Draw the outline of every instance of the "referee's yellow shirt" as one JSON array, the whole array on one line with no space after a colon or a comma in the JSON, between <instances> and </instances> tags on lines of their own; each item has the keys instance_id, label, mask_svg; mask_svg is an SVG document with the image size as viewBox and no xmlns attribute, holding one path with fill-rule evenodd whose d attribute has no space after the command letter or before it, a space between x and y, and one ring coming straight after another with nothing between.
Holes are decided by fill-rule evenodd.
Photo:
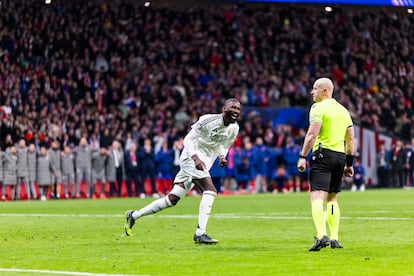
<instances>
[{"instance_id":1,"label":"referee's yellow shirt","mask_svg":"<svg viewBox=\"0 0 414 276\"><path fill-rule=\"evenodd\" d=\"M347 109L334 99L326 99L312 105L309 116L309 123L316 122L321 123L321 128L319 134L313 147L314 152L318 149L319 144L321 144L322 148L331 150L337 152L345 153L345 139L347 128L353 125L352 119Z\"/></svg>"}]
</instances>

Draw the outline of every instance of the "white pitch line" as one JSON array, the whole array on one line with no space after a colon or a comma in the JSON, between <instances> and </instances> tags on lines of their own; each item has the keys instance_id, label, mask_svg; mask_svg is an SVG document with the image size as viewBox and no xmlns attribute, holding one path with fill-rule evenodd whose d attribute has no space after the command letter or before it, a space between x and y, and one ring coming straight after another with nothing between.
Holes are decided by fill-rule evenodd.
<instances>
[{"instance_id":1,"label":"white pitch line","mask_svg":"<svg viewBox=\"0 0 414 276\"><path fill-rule=\"evenodd\" d=\"M226 219L253 219L286 220L312 220L311 216L257 216L245 215L247 216L239 215L232 215L216 214L211 216L215 218ZM356 219L357 220L374 220L395 221L409 221L414 220L414 218L398 217L341 217L341 219L350 220ZM185 218L190 218L194 219L199 217L196 215L159 215L159 217L172 218L178 218L176 219Z\"/></svg>"},{"instance_id":2,"label":"white pitch line","mask_svg":"<svg viewBox=\"0 0 414 276\"><path fill-rule=\"evenodd\" d=\"M69 275L92 276L138 276L137 274L105 274L99 273L79 272L67 271L49 270L29 269L9 268L0 268L1 273L2 272L13 272L30 273L40 274L38 273L48 274ZM143 276L144 275L139 275L139 276Z\"/></svg>"},{"instance_id":3,"label":"white pitch line","mask_svg":"<svg viewBox=\"0 0 414 276\"><path fill-rule=\"evenodd\" d=\"M261 215L247 215L225 214L213 214L212 217L222 219L257 219L280 220L308 220L312 219L310 215L300 216L291 216L269 215L259 214ZM123 215L105 214L0 214L0 217L62 217L97 218L120 217L124 217ZM358 217L342 216L341 219L348 220L369 220L382 221L410 221L414 220L414 218L406 217L373 217L369 216L365 217ZM184 214L182 215L157 215L155 216L165 218L184 219L194 219L198 218L198 215L192 214ZM153 215L148 217L154 217Z\"/></svg>"},{"instance_id":4,"label":"white pitch line","mask_svg":"<svg viewBox=\"0 0 414 276\"><path fill-rule=\"evenodd\" d=\"M25 216L34 217L72 217L89 218L93 217L95 218L99 218L118 217L125 217L125 215L115 214L42 214L38 213L28 214L24 214L20 213L16 214L9 213L3 214L0 213L0 216L7 217L14 217L12 216L21 217L27 217Z\"/></svg>"}]
</instances>

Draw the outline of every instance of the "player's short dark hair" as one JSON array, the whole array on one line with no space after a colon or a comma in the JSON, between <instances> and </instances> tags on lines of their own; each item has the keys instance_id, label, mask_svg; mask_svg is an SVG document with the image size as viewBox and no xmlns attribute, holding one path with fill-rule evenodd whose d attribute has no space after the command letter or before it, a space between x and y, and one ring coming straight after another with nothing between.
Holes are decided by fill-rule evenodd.
<instances>
[{"instance_id":1,"label":"player's short dark hair","mask_svg":"<svg viewBox=\"0 0 414 276\"><path fill-rule=\"evenodd\" d=\"M241 102L236 98L229 98L227 99L226 99L224 104L227 106L228 105L231 103L236 102Z\"/></svg>"}]
</instances>

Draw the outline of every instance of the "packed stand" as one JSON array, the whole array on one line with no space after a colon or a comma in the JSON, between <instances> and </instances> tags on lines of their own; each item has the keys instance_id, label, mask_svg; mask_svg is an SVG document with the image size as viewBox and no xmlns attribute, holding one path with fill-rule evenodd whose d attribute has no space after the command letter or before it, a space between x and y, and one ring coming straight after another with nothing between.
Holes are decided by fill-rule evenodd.
<instances>
[{"instance_id":1,"label":"packed stand","mask_svg":"<svg viewBox=\"0 0 414 276\"><path fill-rule=\"evenodd\" d=\"M167 192L177 168L177 157L182 146L182 138L188 128L201 114L217 112L224 98L231 96L239 98L244 106L269 107L310 106L309 87L316 76L327 75L334 79L337 87L335 95L350 109L356 124L409 141L413 135L414 114L412 110L414 64L413 49L413 16L391 11L367 11L349 8L326 13L317 8L285 7L270 5L263 9L231 5L175 9L146 7L121 1L95 2L67 1L46 5L39 1L1 1L0 79L2 172L3 197L7 186L14 198L20 198L20 181L30 198L65 197L92 197L123 196L119 183L125 183L125 196L144 196ZM287 148L293 139L298 145L303 140L304 130L285 125L278 125L253 114L245 114L240 122L241 134L233 149L234 157L224 175L218 177L225 191L279 192L289 190L307 190L306 178L291 167L295 162L295 148ZM28 171L22 170L26 158Z\"/></svg>"}]
</instances>

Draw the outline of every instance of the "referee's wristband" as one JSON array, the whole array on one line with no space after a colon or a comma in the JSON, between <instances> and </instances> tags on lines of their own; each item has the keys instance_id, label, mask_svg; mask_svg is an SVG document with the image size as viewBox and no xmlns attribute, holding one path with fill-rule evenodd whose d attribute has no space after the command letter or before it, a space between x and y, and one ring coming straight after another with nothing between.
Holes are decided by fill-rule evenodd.
<instances>
[{"instance_id":1,"label":"referee's wristband","mask_svg":"<svg viewBox=\"0 0 414 276\"><path fill-rule=\"evenodd\" d=\"M306 159L306 156L302 155L300 155L299 158L303 158Z\"/></svg>"},{"instance_id":2,"label":"referee's wristband","mask_svg":"<svg viewBox=\"0 0 414 276\"><path fill-rule=\"evenodd\" d=\"M346 165L347 167L351 167L353 164L354 156L352 155L346 155Z\"/></svg>"}]
</instances>

